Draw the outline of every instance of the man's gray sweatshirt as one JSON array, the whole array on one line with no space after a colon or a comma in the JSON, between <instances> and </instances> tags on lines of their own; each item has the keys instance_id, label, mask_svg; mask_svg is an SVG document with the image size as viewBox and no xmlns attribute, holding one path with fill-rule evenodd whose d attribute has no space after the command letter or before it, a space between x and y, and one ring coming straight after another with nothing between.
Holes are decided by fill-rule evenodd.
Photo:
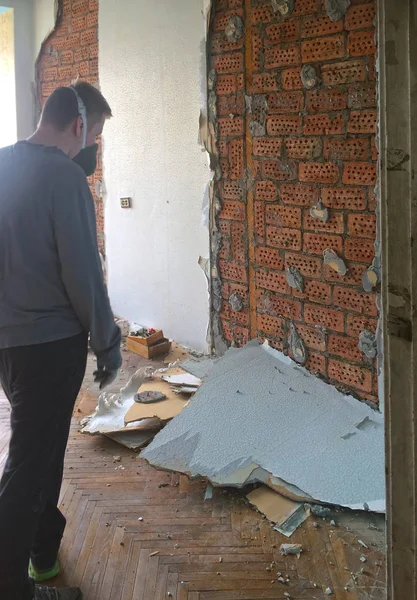
<instances>
[{"instance_id":1,"label":"man's gray sweatshirt","mask_svg":"<svg viewBox=\"0 0 417 600\"><path fill-rule=\"evenodd\" d=\"M94 202L83 170L59 149L25 142L20 142L13 146L0 149L0 349L46 343L75 336L83 331L90 333L90 343L101 365L110 370L120 368L120 330L115 324L104 280L97 244Z\"/></svg>"}]
</instances>

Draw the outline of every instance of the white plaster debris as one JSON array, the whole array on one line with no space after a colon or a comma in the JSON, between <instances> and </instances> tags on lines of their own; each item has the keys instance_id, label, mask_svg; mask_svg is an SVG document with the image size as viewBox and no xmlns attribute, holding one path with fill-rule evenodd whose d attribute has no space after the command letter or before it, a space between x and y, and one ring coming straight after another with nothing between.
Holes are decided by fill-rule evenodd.
<instances>
[{"instance_id":1,"label":"white plaster debris","mask_svg":"<svg viewBox=\"0 0 417 600\"><path fill-rule=\"evenodd\" d=\"M141 455L154 466L197 476L206 476L214 485L242 487L248 483L259 482L270 484L277 480L290 490L298 489L304 497L328 504L363 510L365 503L374 511L385 511L384 440L383 416L366 405L349 396L345 396L266 344L261 346L255 340L242 349L231 348L213 369L188 406L158 434ZM357 427L366 419L369 427Z\"/></svg>"}]
</instances>

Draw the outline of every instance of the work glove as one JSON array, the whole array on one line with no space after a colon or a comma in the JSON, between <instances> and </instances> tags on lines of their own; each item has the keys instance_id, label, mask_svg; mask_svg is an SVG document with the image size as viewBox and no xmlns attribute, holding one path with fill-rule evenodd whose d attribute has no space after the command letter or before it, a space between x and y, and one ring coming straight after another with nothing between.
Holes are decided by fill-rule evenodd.
<instances>
[{"instance_id":1,"label":"work glove","mask_svg":"<svg viewBox=\"0 0 417 600\"><path fill-rule=\"evenodd\" d=\"M94 373L94 382L99 384L99 389L102 390L106 387L110 385L115 381L118 375L119 369L107 369L103 366L98 366L97 370Z\"/></svg>"}]
</instances>

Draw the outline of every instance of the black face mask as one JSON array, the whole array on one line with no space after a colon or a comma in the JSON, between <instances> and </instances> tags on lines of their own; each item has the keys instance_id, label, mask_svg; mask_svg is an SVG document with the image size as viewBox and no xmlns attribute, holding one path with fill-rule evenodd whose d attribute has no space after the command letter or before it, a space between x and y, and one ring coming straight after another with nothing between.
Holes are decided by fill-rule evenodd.
<instances>
[{"instance_id":1,"label":"black face mask","mask_svg":"<svg viewBox=\"0 0 417 600\"><path fill-rule=\"evenodd\" d=\"M91 175L95 172L96 168L98 147L98 144L94 144L87 147L82 150L74 157L73 161L79 165L84 171L87 177Z\"/></svg>"}]
</instances>

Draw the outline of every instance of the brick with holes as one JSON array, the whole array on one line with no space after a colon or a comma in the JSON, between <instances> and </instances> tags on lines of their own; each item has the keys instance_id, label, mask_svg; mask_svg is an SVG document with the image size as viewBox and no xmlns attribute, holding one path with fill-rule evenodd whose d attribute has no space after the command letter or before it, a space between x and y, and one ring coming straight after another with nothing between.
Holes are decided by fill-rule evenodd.
<instances>
[{"instance_id":1,"label":"brick with holes","mask_svg":"<svg viewBox=\"0 0 417 600\"><path fill-rule=\"evenodd\" d=\"M343 110L347 107L347 93L343 90L336 88L327 89L313 90L307 92L307 110L311 113L329 112Z\"/></svg>"},{"instance_id":2,"label":"brick with holes","mask_svg":"<svg viewBox=\"0 0 417 600\"><path fill-rule=\"evenodd\" d=\"M348 260L352 260L356 262L371 263L375 255L375 249L373 240L370 240L358 238L348 238L345 242L345 255Z\"/></svg>"},{"instance_id":3,"label":"brick with holes","mask_svg":"<svg viewBox=\"0 0 417 600\"><path fill-rule=\"evenodd\" d=\"M293 42L298 41L300 33L300 22L296 21L283 21L283 22L268 26L265 31L266 40L270 43L276 43Z\"/></svg>"},{"instance_id":4,"label":"brick with holes","mask_svg":"<svg viewBox=\"0 0 417 600\"><path fill-rule=\"evenodd\" d=\"M353 188L340 186L338 187L325 187L321 189L321 196L324 206L334 209L343 210L364 210L366 207L366 193L364 188Z\"/></svg>"},{"instance_id":5,"label":"brick with holes","mask_svg":"<svg viewBox=\"0 0 417 600\"><path fill-rule=\"evenodd\" d=\"M311 372L315 374L320 374L326 376L327 374L327 361L326 357L318 353L310 352L305 367Z\"/></svg>"},{"instance_id":6,"label":"brick with holes","mask_svg":"<svg viewBox=\"0 0 417 600\"><path fill-rule=\"evenodd\" d=\"M305 208L303 222L303 226L305 231L316 231L332 233L344 233L344 217L343 213L332 211L328 220L325 222L319 219L313 218L310 213L310 210L306 209Z\"/></svg>"},{"instance_id":7,"label":"brick with holes","mask_svg":"<svg viewBox=\"0 0 417 600\"><path fill-rule=\"evenodd\" d=\"M301 67L296 68L284 69L281 74L282 88L285 90L296 90L303 89L303 85L301 79Z\"/></svg>"},{"instance_id":8,"label":"brick with holes","mask_svg":"<svg viewBox=\"0 0 417 600\"><path fill-rule=\"evenodd\" d=\"M369 139L365 138L350 138L346 139L334 137L329 137L324 140L324 145L323 154L325 159L330 160L367 161L370 157L370 146Z\"/></svg>"},{"instance_id":9,"label":"brick with holes","mask_svg":"<svg viewBox=\"0 0 417 600\"><path fill-rule=\"evenodd\" d=\"M274 204L269 204L266 208L266 223L280 227L286 227L301 228L301 209L297 207L285 206Z\"/></svg>"},{"instance_id":10,"label":"brick with holes","mask_svg":"<svg viewBox=\"0 0 417 600\"><path fill-rule=\"evenodd\" d=\"M301 116L282 116L278 117L271 117L267 118L267 131L270 136L282 135L301 134L302 130L302 120Z\"/></svg>"},{"instance_id":11,"label":"brick with holes","mask_svg":"<svg viewBox=\"0 0 417 600\"><path fill-rule=\"evenodd\" d=\"M213 59L213 65L217 73L222 74L227 74L238 73L243 70L243 53L239 52L217 56Z\"/></svg>"},{"instance_id":12,"label":"brick with holes","mask_svg":"<svg viewBox=\"0 0 417 600\"><path fill-rule=\"evenodd\" d=\"M233 221L231 227L231 247L232 257L235 262L243 264L247 264L247 237L246 230L247 232L246 224L244 223Z\"/></svg>"},{"instance_id":13,"label":"brick with holes","mask_svg":"<svg viewBox=\"0 0 417 600\"><path fill-rule=\"evenodd\" d=\"M331 334L328 340L328 353L347 360L350 362L361 363L363 362L363 358L362 354L358 348L358 337L350 337Z\"/></svg>"},{"instance_id":14,"label":"brick with holes","mask_svg":"<svg viewBox=\"0 0 417 600\"><path fill-rule=\"evenodd\" d=\"M304 119L304 134L309 136L316 135L342 135L345 131L345 123L343 114L339 113L327 114L307 115Z\"/></svg>"},{"instance_id":15,"label":"brick with holes","mask_svg":"<svg viewBox=\"0 0 417 600\"><path fill-rule=\"evenodd\" d=\"M376 134L377 114L376 109L366 109L368 110L355 111L351 111L349 120L348 125L348 133L367 134Z\"/></svg>"},{"instance_id":16,"label":"brick with holes","mask_svg":"<svg viewBox=\"0 0 417 600\"><path fill-rule=\"evenodd\" d=\"M308 255L289 252L285 252L285 264L286 268L293 266L305 277L317 279L321 279L322 269L322 259L313 257Z\"/></svg>"},{"instance_id":17,"label":"brick with holes","mask_svg":"<svg viewBox=\"0 0 417 600\"><path fill-rule=\"evenodd\" d=\"M295 4L294 9L291 15L293 17L297 17L310 15L314 15L320 10L320 6L321 0L296 0Z\"/></svg>"},{"instance_id":18,"label":"brick with holes","mask_svg":"<svg viewBox=\"0 0 417 600\"><path fill-rule=\"evenodd\" d=\"M291 138L285 138L285 146L288 157L294 159L310 160L314 158L319 158L322 152L322 143L320 138L316 137L303 137Z\"/></svg>"},{"instance_id":19,"label":"brick with holes","mask_svg":"<svg viewBox=\"0 0 417 600\"><path fill-rule=\"evenodd\" d=\"M270 201L272 202L278 200L278 195L277 186L274 182L270 181L257 181L255 188L255 197L257 200Z\"/></svg>"},{"instance_id":20,"label":"brick with holes","mask_svg":"<svg viewBox=\"0 0 417 600\"><path fill-rule=\"evenodd\" d=\"M301 45L302 59L303 63L307 63L333 60L344 57L345 53L345 42L343 34L338 34L333 36L318 38L311 40L303 41Z\"/></svg>"},{"instance_id":21,"label":"brick with holes","mask_svg":"<svg viewBox=\"0 0 417 600\"><path fill-rule=\"evenodd\" d=\"M219 133L220 137L243 136L244 130L244 120L240 117L235 118L218 118Z\"/></svg>"},{"instance_id":22,"label":"brick with holes","mask_svg":"<svg viewBox=\"0 0 417 600\"><path fill-rule=\"evenodd\" d=\"M365 238L375 239L376 235L376 217L374 214L362 213L357 214L355 213L350 213L347 218L347 222L348 234L352 236L364 237Z\"/></svg>"},{"instance_id":23,"label":"brick with holes","mask_svg":"<svg viewBox=\"0 0 417 600\"><path fill-rule=\"evenodd\" d=\"M344 332L344 315L343 311L340 311L323 307L315 304L306 304L304 308L304 319L307 324L320 326L333 331L340 332Z\"/></svg>"},{"instance_id":24,"label":"brick with holes","mask_svg":"<svg viewBox=\"0 0 417 600\"><path fill-rule=\"evenodd\" d=\"M267 226L266 229L266 239L269 246L286 249L295 250L301 250L301 231L296 229Z\"/></svg>"},{"instance_id":25,"label":"brick with holes","mask_svg":"<svg viewBox=\"0 0 417 600\"><path fill-rule=\"evenodd\" d=\"M301 302L279 294L275 294L258 290L257 293L257 309L258 313L265 313L274 316L278 316L288 318L292 320L297 320L301 319Z\"/></svg>"},{"instance_id":26,"label":"brick with holes","mask_svg":"<svg viewBox=\"0 0 417 600\"><path fill-rule=\"evenodd\" d=\"M365 85L357 85L349 87L348 94L348 108L353 109L363 109L376 107L376 88L375 84L369 84Z\"/></svg>"},{"instance_id":27,"label":"brick with holes","mask_svg":"<svg viewBox=\"0 0 417 600\"><path fill-rule=\"evenodd\" d=\"M247 281L247 271L245 267L241 265L238 265L233 263L220 260L219 265L220 272L222 279L246 283Z\"/></svg>"},{"instance_id":28,"label":"brick with holes","mask_svg":"<svg viewBox=\"0 0 417 600\"><path fill-rule=\"evenodd\" d=\"M376 171L376 164L368 162L348 162L344 164L342 180L344 184L351 185L374 186L376 185L377 172Z\"/></svg>"},{"instance_id":29,"label":"brick with holes","mask_svg":"<svg viewBox=\"0 0 417 600\"><path fill-rule=\"evenodd\" d=\"M330 358L328 366L328 372L329 378L337 381L345 385L362 390L366 392L372 392L372 374L371 370L341 362Z\"/></svg>"},{"instance_id":30,"label":"brick with holes","mask_svg":"<svg viewBox=\"0 0 417 600\"><path fill-rule=\"evenodd\" d=\"M265 48L264 55L265 53L265 68L268 69L299 65L301 61L299 44L281 44L279 45Z\"/></svg>"},{"instance_id":31,"label":"brick with holes","mask_svg":"<svg viewBox=\"0 0 417 600\"><path fill-rule=\"evenodd\" d=\"M282 137L258 137L253 139L253 152L254 156L259 156L272 157L277 158L281 156L282 141Z\"/></svg>"},{"instance_id":32,"label":"brick with holes","mask_svg":"<svg viewBox=\"0 0 417 600\"><path fill-rule=\"evenodd\" d=\"M331 304L331 299L332 295L331 291L331 287L329 284L319 281L307 281L305 284L303 293L294 290L293 293L296 297L307 299L309 302L314 303L323 304L327 306Z\"/></svg>"},{"instance_id":33,"label":"brick with holes","mask_svg":"<svg viewBox=\"0 0 417 600\"><path fill-rule=\"evenodd\" d=\"M362 288L362 280L365 269L364 265L358 263L348 262L347 265L348 272L344 275L340 274L335 271L328 265L324 265L323 276L325 280L330 282L343 284L357 287Z\"/></svg>"},{"instance_id":34,"label":"brick with holes","mask_svg":"<svg viewBox=\"0 0 417 600\"><path fill-rule=\"evenodd\" d=\"M372 316L376 316L377 312L374 294L368 294L362 291L348 287L340 286L335 286L333 293L333 302L335 306L349 310L353 312L368 314Z\"/></svg>"},{"instance_id":35,"label":"brick with holes","mask_svg":"<svg viewBox=\"0 0 417 600\"><path fill-rule=\"evenodd\" d=\"M296 327L297 331L304 343L307 348L310 349L325 352L327 345L327 336L325 331L320 327L313 327L297 323Z\"/></svg>"},{"instance_id":36,"label":"brick with holes","mask_svg":"<svg viewBox=\"0 0 417 600\"><path fill-rule=\"evenodd\" d=\"M255 250L255 256L256 264L261 267L265 267L280 271L284 270L284 262L280 254L280 251L276 249L265 247L257 246Z\"/></svg>"},{"instance_id":37,"label":"brick with holes","mask_svg":"<svg viewBox=\"0 0 417 600\"><path fill-rule=\"evenodd\" d=\"M297 179L297 163L293 161L289 160L266 160L262 162L262 173L263 177L280 181L289 181Z\"/></svg>"},{"instance_id":38,"label":"brick with holes","mask_svg":"<svg viewBox=\"0 0 417 600\"><path fill-rule=\"evenodd\" d=\"M378 320L370 317L366 315L360 315L348 314L346 322L346 332L348 336L356 337L358 340L360 332L366 329L367 330L376 333L378 324Z\"/></svg>"},{"instance_id":39,"label":"brick with holes","mask_svg":"<svg viewBox=\"0 0 417 600\"><path fill-rule=\"evenodd\" d=\"M338 182L340 175L337 164L329 162L323 163L315 162L301 162L299 170L299 177L301 182L310 182L326 184L333 184Z\"/></svg>"},{"instance_id":40,"label":"brick with holes","mask_svg":"<svg viewBox=\"0 0 417 600\"><path fill-rule=\"evenodd\" d=\"M229 147L229 154L230 176L231 179L242 179L244 174L244 143L242 139L235 139L230 142Z\"/></svg>"},{"instance_id":41,"label":"brick with holes","mask_svg":"<svg viewBox=\"0 0 417 600\"><path fill-rule=\"evenodd\" d=\"M244 188L242 183L237 181L233 181L223 180L221 187L221 193L224 199L233 200L242 200L244 195Z\"/></svg>"},{"instance_id":42,"label":"brick with holes","mask_svg":"<svg viewBox=\"0 0 417 600\"><path fill-rule=\"evenodd\" d=\"M363 31L353 32L349 34L348 39L348 52L350 56L363 56L377 53L376 52L375 37L375 32L373 29L369 31Z\"/></svg>"},{"instance_id":43,"label":"brick with holes","mask_svg":"<svg viewBox=\"0 0 417 600\"><path fill-rule=\"evenodd\" d=\"M355 82L364 82L366 79L366 64L364 60L351 60L340 62L327 64L322 66L321 71L321 75L324 85L331 86L342 85Z\"/></svg>"},{"instance_id":44,"label":"brick with holes","mask_svg":"<svg viewBox=\"0 0 417 600\"><path fill-rule=\"evenodd\" d=\"M272 335L275 337L282 339L285 335L285 326L284 321L281 317L276 317L264 314L257 314L257 324L258 330L266 334Z\"/></svg>"},{"instance_id":45,"label":"brick with holes","mask_svg":"<svg viewBox=\"0 0 417 600\"><path fill-rule=\"evenodd\" d=\"M371 3L350 6L347 11L345 19L345 29L349 31L359 29L364 29L374 27L376 15L376 8L374 2L369 2Z\"/></svg>"},{"instance_id":46,"label":"brick with holes","mask_svg":"<svg viewBox=\"0 0 417 600\"><path fill-rule=\"evenodd\" d=\"M302 206L309 206L316 203L318 201L319 193L319 188L315 186L311 185L289 184L283 183L280 188L281 192L281 199L284 204L292 204Z\"/></svg>"},{"instance_id":47,"label":"brick with holes","mask_svg":"<svg viewBox=\"0 0 417 600\"><path fill-rule=\"evenodd\" d=\"M303 251L315 255L322 255L327 248L333 249L338 254L342 253L343 247L343 238L338 235L332 235L321 233L304 233L303 238Z\"/></svg>"},{"instance_id":48,"label":"brick with holes","mask_svg":"<svg viewBox=\"0 0 417 600\"><path fill-rule=\"evenodd\" d=\"M310 38L327 36L333 34L339 33L343 31L343 19L336 22L332 22L327 15L315 15L302 20L301 38Z\"/></svg>"},{"instance_id":49,"label":"brick with holes","mask_svg":"<svg viewBox=\"0 0 417 600\"><path fill-rule=\"evenodd\" d=\"M256 283L258 287L275 292L290 295L291 289L287 282L286 276L284 272L280 272L273 270L269 270L262 268L258 268L256 271Z\"/></svg>"},{"instance_id":50,"label":"brick with holes","mask_svg":"<svg viewBox=\"0 0 417 600\"><path fill-rule=\"evenodd\" d=\"M300 91L285 91L287 92L273 93L269 94L267 99L269 114L276 114L297 113L304 108L304 94Z\"/></svg>"},{"instance_id":51,"label":"brick with holes","mask_svg":"<svg viewBox=\"0 0 417 600\"><path fill-rule=\"evenodd\" d=\"M271 92L278 91L279 87L278 82L278 73L267 72L269 73L257 73L253 74L252 85L252 90L254 94L261 94Z\"/></svg>"}]
</instances>

